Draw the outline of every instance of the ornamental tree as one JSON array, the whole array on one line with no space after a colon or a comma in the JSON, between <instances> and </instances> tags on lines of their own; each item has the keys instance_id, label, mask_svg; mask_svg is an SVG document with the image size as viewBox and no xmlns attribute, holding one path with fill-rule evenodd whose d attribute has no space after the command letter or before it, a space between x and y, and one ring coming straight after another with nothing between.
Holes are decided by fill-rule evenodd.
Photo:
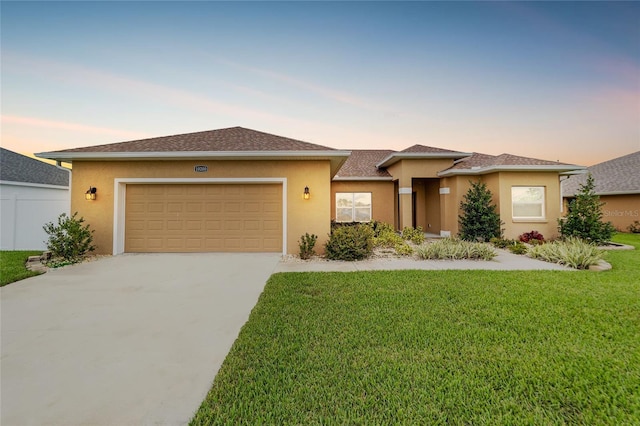
<instances>
[{"instance_id":1,"label":"ornamental tree","mask_svg":"<svg viewBox=\"0 0 640 426\"><path fill-rule=\"evenodd\" d=\"M462 213L459 217L459 224L460 226L459 237L464 240L473 241L488 241L492 238L500 238L502 234L501 227L503 224L497 211L497 206L492 203L492 192L487 188L486 183L479 182L470 182L471 186L468 191L463 197L460 206Z\"/></svg>"},{"instance_id":2,"label":"ornamental tree","mask_svg":"<svg viewBox=\"0 0 640 426\"><path fill-rule=\"evenodd\" d=\"M588 242L599 244L609 241L616 228L611 223L602 221L603 214L601 208L605 203L601 202L599 197L595 192L595 181L592 175L588 174L586 182L580 185L578 192L573 200L569 203L567 216L558 220L561 236L565 238L573 236Z\"/></svg>"}]
</instances>

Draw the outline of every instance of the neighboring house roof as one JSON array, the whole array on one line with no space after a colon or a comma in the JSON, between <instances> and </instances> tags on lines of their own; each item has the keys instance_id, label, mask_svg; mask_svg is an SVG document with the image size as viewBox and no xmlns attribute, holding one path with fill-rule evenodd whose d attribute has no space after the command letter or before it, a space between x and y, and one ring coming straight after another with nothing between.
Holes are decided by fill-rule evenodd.
<instances>
[{"instance_id":1,"label":"neighboring house roof","mask_svg":"<svg viewBox=\"0 0 640 426\"><path fill-rule=\"evenodd\" d=\"M340 169L333 180L390 180L393 178L386 169L377 168L376 164L395 151L389 150L352 150L350 156Z\"/></svg>"},{"instance_id":2,"label":"neighboring house roof","mask_svg":"<svg viewBox=\"0 0 640 426\"><path fill-rule=\"evenodd\" d=\"M6 149L0 147L0 181L49 185L60 186L69 186L69 170L57 167Z\"/></svg>"},{"instance_id":3,"label":"neighboring house roof","mask_svg":"<svg viewBox=\"0 0 640 426\"><path fill-rule=\"evenodd\" d=\"M626 155L588 167L586 171L593 176L595 185L595 192L599 195L632 194L640 194L640 151ZM563 196L574 196L579 190L580 185L586 183L587 174L571 176L570 178L563 182Z\"/></svg>"},{"instance_id":4,"label":"neighboring house roof","mask_svg":"<svg viewBox=\"0 0 640 426\"><path fill-rule=\"evenodd\" d=\"M463 175L477 175L501 171L556 171L561 173L576 170L584 169L584 167L570 164L518 156L510 154L501 154L497 156L479 153L473 153L470 157L464 158L458 161L451 167L438 173L439 176Z\"/></svg>"},{"instance_id":5,"label":"neighboring house roof","mask_svg":"<svg viewBox=\"0 0 640 426\"><path fill-rule=\"evenodd\" d=\"M349 152L311 143L239 127L167 136L109 144L85 147L35 154L39 157L68 162L76 160L127 160L138 159L142 160L177 159L256 160L265 159L273 160L284 159L319 159L330 160L332 176L349 156Z\"/></svg>"}]
</instances>

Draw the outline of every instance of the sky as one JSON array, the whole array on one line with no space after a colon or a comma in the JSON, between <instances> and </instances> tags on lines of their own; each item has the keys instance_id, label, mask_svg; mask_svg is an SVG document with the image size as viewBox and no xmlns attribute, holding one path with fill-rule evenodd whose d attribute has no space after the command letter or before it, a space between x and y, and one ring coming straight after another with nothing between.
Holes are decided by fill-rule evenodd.
<instances>
[{"instance_id":1,"label":"sky","mask_svg":"<svg viewBox=\"0 0 640 426\"><path fill-rule=\"evenodd\" d=\"M640 2L149 2L21 2L1 1L1 146L25 154L239 126L341 149L402 149L418 144L466 152L506 153L588 166L640 150Z\"/></svg>"}]
</instances>

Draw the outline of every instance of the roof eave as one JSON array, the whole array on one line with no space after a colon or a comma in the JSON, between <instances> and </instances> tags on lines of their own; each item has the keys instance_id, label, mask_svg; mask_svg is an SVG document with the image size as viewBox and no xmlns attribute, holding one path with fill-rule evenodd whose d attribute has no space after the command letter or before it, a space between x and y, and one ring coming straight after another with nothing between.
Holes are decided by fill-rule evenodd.
<instances>
[{"instance_id":1,"label":"roof eave","mask_svg":"<svg viewBox=\"0 0 640 426\"><path fill-rule=\"evenodd\" d=\"M518 172L553 172L564 173L572 171L587 169L583 166L557 165L515 165L511 166L495 166L481 167L469 169L455 169L445 170L437 173L438 176L443 177L459 175L479 175L497 172L515 171Z\"/></svg>"},{"instance_id":2,"label":"roof eave","mask_svg":"<svg viewBox=\"0 0 640 426\"><path fill-rule=\"evenodd\" d=\"M348 157L352 151L332 150L298 150L294 151L178 151L144 152L44 152L35 154L36 157L67 162L71 162L74 160L145 160L202 159L206 158L227 160L242 159L262 159L307 157L311 158Z\"/></svg>"},{"instance_id":3,"label":"roof eave","mask_svg":"<svg viewBox=\"0 0 640 426\"><path fill-rule=\"evenodd\" d=\"M352 151L332 150L302 150L298 151L181 151L159 152L50 152L36 153L36 157L71 163L75 160L86 161L126 161L141 160L145 161L194 160L311 160L329 160L331 177L335 175L350 155Z\"/></svg>"},{"instance_id":4,"label":"roof eave","mask_svg":"<svg viewBox=\"0 0 640 426\"><path fill-rule=\"evenodd\" d=\"M376 168L384 168L404 159L448 159L446 158L455 159L460 159L470 157L473 153L451 152L445 152L443 153L393 153L384 158L383 160L376 164Z\"/></svg>"}]
</instances>

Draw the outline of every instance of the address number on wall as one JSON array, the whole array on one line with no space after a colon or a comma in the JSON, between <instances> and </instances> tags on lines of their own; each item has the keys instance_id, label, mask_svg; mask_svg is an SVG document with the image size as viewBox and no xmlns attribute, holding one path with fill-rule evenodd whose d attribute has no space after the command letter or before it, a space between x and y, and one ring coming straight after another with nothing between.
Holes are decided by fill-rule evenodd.
<instances>
[{"instance_id":1,"label":"address number on wall","mask_svg":"<svg viewBox=\"0 0 640 426\"><path fill-rule=\"evenodd\" d=\"M208 170L208 166L204 165L198 165L194 166L194 171L200 173L207 172Z\"/></svg>"}]
</instances>

